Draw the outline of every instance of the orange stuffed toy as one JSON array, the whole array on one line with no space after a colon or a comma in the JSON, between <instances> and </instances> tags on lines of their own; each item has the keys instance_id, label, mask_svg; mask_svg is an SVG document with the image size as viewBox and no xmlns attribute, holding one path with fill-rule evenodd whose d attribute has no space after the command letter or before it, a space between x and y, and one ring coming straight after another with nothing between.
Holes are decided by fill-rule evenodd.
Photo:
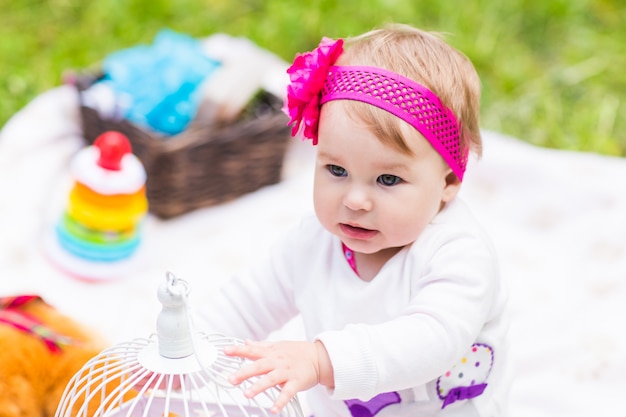
<instances>
[{"instance_id":1,"label":"orange stuffed toy","mask_svg":"<svg viewBox=\"0 0 626 417\"><path fill-rule=\"evenodd\" d=\"M0 297L0 417L53 417L64 390L71 377L90 359L107 347L102 337L95 332L60 312L37 296L24 295L11 297Z\"/></svg>"}]
</instances>

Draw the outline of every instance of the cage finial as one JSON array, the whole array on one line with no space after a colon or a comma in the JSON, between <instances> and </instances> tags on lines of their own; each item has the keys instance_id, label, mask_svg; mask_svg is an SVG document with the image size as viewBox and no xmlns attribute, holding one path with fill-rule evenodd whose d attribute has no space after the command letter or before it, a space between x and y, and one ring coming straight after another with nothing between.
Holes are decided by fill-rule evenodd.
<instances>
[{"instance_id":1,"label":"cage finial","mask_svg":"<svg viewBox=\"0 0 626 417\"><path fill-rule=\"evenodd\" d=\"M157 332L159 349L159 353L166 358L182 358L191 355L194 351L191 331L187 314L187 305L186 301L189 291L189 287L186 281L179 279L171 272L167 272L165 281L159 288L157 292L157 296L163 307L157 317Z\"/></svg>"}]
</instances>

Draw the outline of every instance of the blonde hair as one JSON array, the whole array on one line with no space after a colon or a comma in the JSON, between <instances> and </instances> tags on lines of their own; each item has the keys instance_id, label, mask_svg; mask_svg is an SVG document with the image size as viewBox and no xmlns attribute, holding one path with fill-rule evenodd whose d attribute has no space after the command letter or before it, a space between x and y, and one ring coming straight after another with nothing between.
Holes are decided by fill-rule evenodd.
<instances>
[{"instance_id":1,"label":"blonde hair","mask_svg":"<svg viewBox=\"0 0 626 417\"><path fill-rule=\"evenodd\" d=\"M406 25L394 24L351 38L345 39L345 50L335 65L358 65L373 66L389 70L404 76L426 87L439 97L442 103L452 110L460 125L460 145L462 150L469 149L479 157L482 153L482 143L479 126L480 100L480 80L470 60L462 53L445 42L440 34L420 30ZM411 153L404 139L406 129L400 119L381 109L358 101L345 101L348 112L366 124L381 141L405 152Z\"/></svg>"}]
</instances>

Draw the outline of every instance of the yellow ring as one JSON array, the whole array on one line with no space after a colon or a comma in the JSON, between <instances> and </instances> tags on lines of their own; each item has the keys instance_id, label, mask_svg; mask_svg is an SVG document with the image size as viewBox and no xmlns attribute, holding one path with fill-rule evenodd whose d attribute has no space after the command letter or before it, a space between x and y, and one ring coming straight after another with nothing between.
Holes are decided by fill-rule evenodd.
<instances>
[{"instance_id":1,"label":"yellow ring","mask_svg":"<svg viewBox=\"0 0 626 417\"><path fill-rule=\"evenodd\" d=\"M69 198L69 203L67 209L68 214L86 227L97 230L107 230L112 231L125 230L134 227L141 219L147 211L147 199L143 196L137 196L130 203L124 207L111 207L95 205L90 202L80 198L79 194L71 192Z\"/></svg>"}]
</instances>

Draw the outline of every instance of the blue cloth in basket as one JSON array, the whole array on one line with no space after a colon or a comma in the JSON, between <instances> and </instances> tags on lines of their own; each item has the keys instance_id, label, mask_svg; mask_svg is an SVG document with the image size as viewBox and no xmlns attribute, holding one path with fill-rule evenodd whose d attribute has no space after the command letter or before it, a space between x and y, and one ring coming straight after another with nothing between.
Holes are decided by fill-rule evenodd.
<instances>
[{"instance_id":1,"label":"blue cloth in basket","mask_svg":"<svg viewBox=\"0 0 626 417\"><path fill-rule=\"evenodd\" d=\"M202 97L200 86L222 63L207 56L202 50L200 42L194 38L164 28L156 36L152 45L140 45L112 53L105 58L102 66L104 77L101 82L107 82L117 95L124 97L126 104L123 117L138 125L168 135L174 135L183 131L195 116Z\"/></svg>"}]
</instances>

